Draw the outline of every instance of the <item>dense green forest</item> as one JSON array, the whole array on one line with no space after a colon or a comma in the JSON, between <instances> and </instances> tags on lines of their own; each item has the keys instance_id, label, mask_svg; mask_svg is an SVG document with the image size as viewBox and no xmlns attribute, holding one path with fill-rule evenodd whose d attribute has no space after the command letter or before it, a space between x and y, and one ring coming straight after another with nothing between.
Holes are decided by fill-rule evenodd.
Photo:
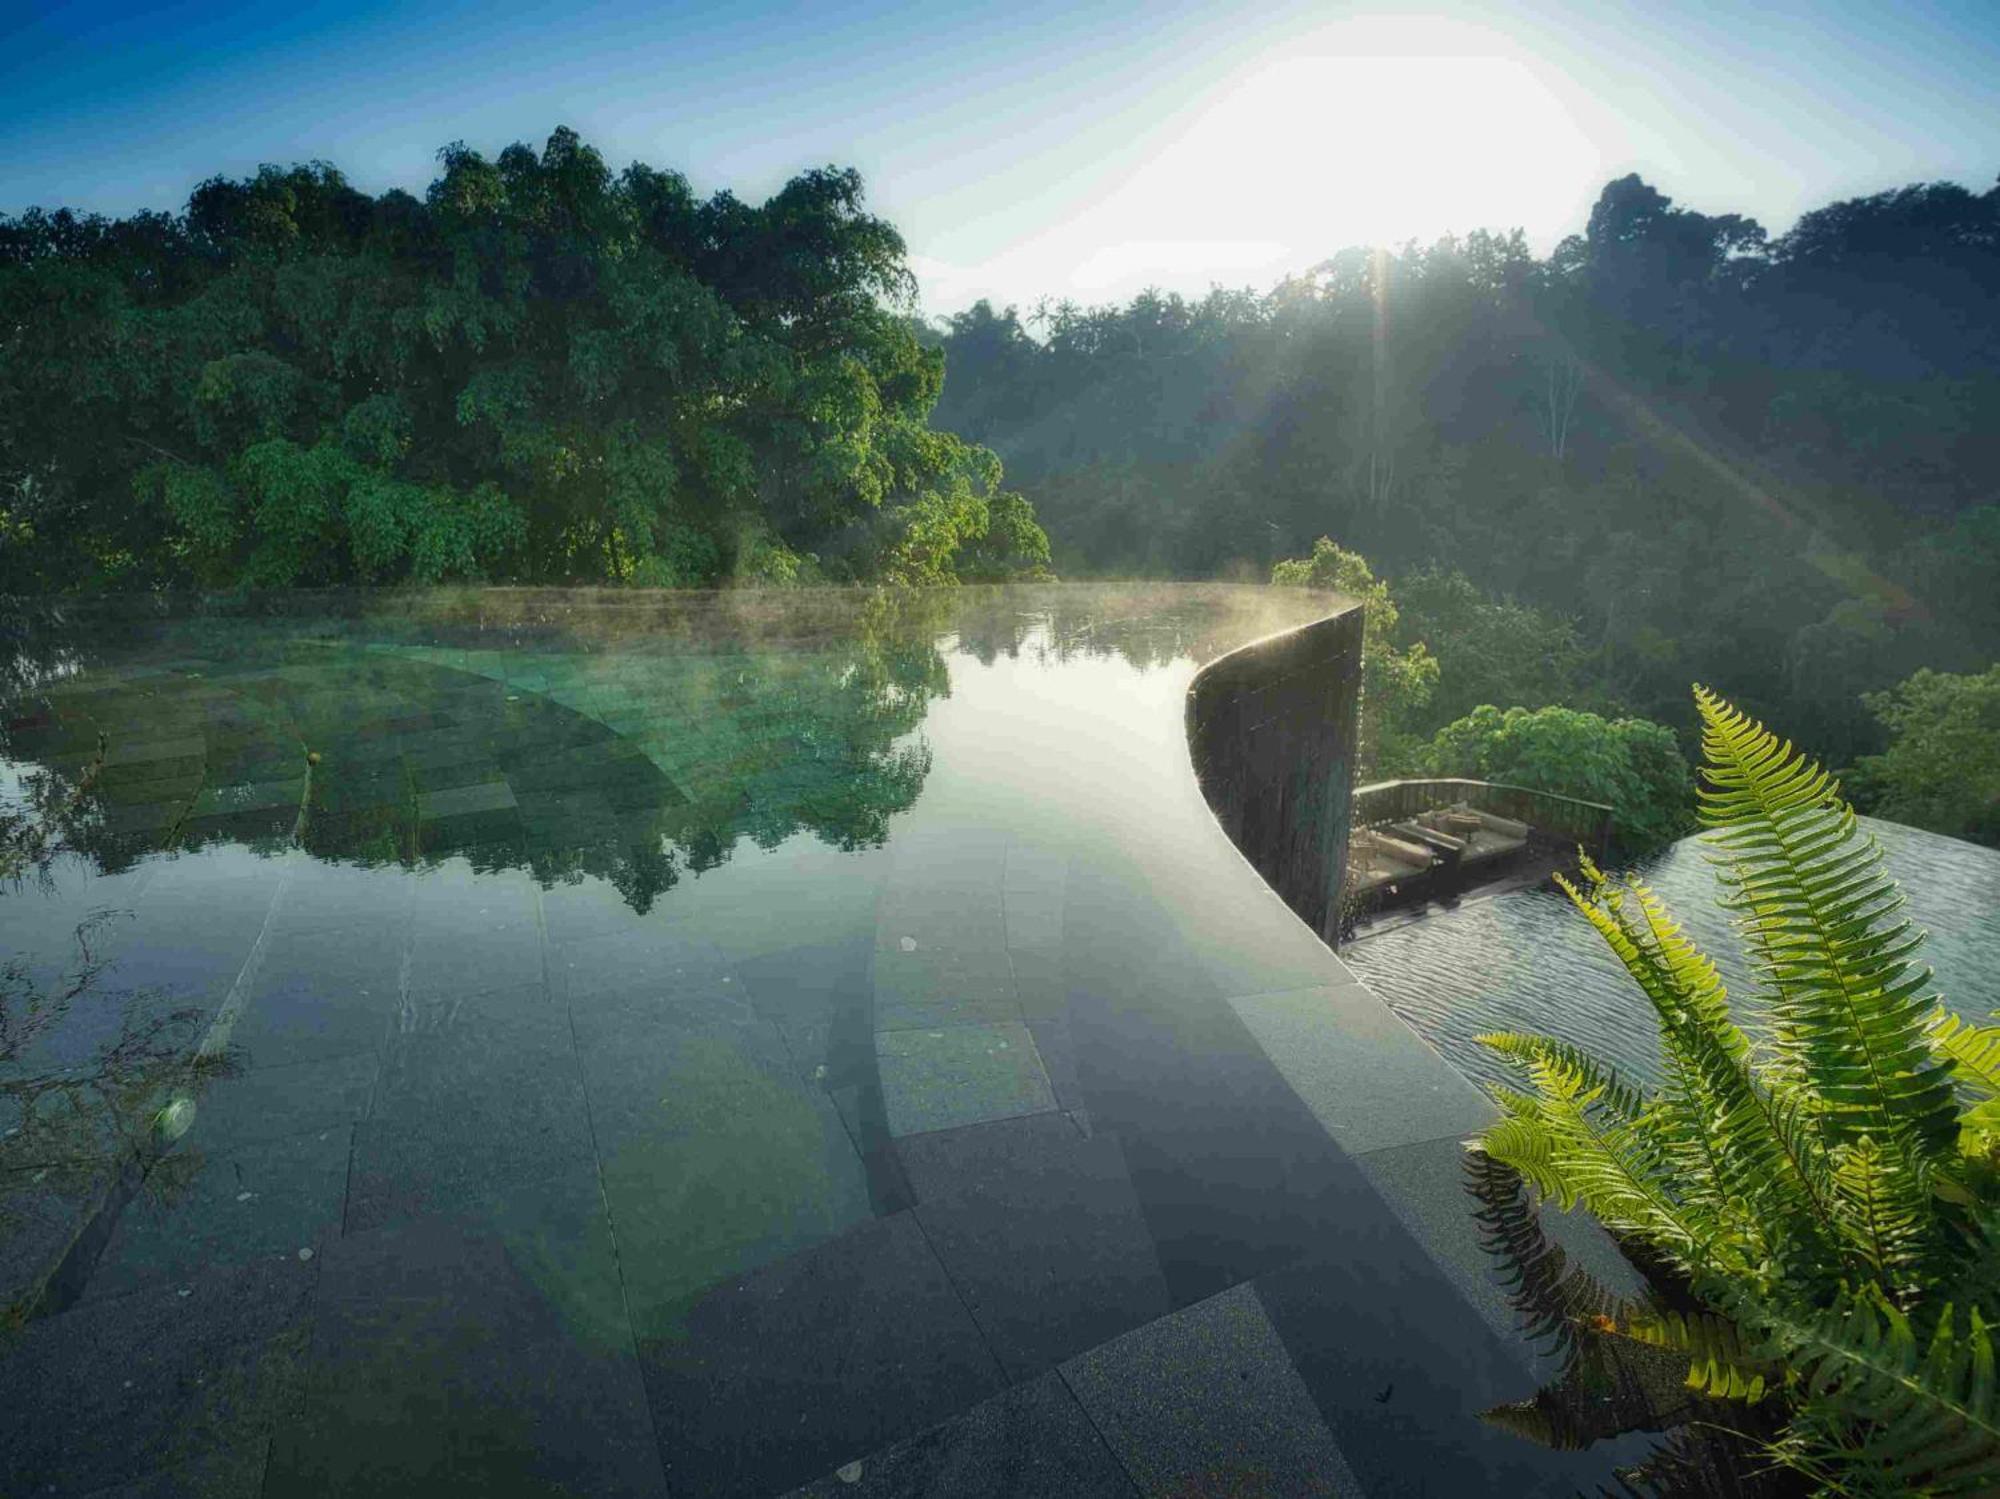
<instances>
[{"instance_id":1,"label":"dense green forest","mask_svg":"<svg viewBox=\"0 0 2000 1499\"><path fill-rule=\"evenodd\" d=\"M1940 769L2000 738L1990 667L2000 658L2000 192L1929 183L1823 207L1775 237L1749 218L1687 211L1633 176L1605 187L1584 230L1539 259L1516 231L1339 255L1266 293L1142 294L1123 307L973 308L940 324L921 319L897 230L866 212L855 172L807 171L757 207L642 164L617 174L567 129L539 150L446 148L427 194L360 192L324 163L204 182L181 211L112 219L36 210L0 221L0 592L485 579L654 585L859 580L929 583L1028 576L1269 577L1339 586L1371 597L1368 772L1453 771L1563 757L1578 733L1604 753L1594 787L1681 785L1646 726L1663 722L1691 743L1685 687L1701 679L1847 769L1862 804L1967 836L2000 839L2000 786ZM1640 820L1664 837L1682 814L1662 806ZM1482 706L1567 716L1477 719Z\"/></svg>"},{"instance_id":2,"label":"dense green forest","mask_svg":"<svg viewBox=\"0 0 2000 1499\"><path fill-rule=\"evenodd\" d=\"M1039 572L1048 548L1025 500L1001 489L996 457L929 425L944 366L910 331L913 285L896 230L863 211L859 176L831 169L802 173L760 207L721 193L702 201L680 175L636 164L616 176L570 130L557 130L540 153L516 144L491 161L452 145L426 195L360 193L325 163L202 183L180 214L141 213L119 220L35 210L0 222L0 590L316 584L473 578L673 584L863 576L919 583Z\"/></svg>"},{"instance_id":3,"label":"dense green forest","mask_svg":"<svg viewBox=\"0 0 2000 1499\"><path fill-rule=\"evenodd\" d=\"M1978 674L2000 657L2000 191L1925 184L1820 208L1777 237L1747 218L1689 212L1632 176L1605 187L1584 230L1539 259L1518 235L1481 233L1391 252L1346 251L1264 296L1218 290L1197 301L1147 293L1120 307L971 308L939 331L948 373L935 421L999 453L1052 537L1058 572L1262 577L1324 536L1365 556L1399 601L1401 644L1428 643L1443 674L1408 730L1421 739L1482 703L1532 708L1555 703L1661 720L1687 734L1686 684L1702 679L1841 766L1886 746L1888 729L1867 701L1921 669Z\"/></svg>"}]
</instances>

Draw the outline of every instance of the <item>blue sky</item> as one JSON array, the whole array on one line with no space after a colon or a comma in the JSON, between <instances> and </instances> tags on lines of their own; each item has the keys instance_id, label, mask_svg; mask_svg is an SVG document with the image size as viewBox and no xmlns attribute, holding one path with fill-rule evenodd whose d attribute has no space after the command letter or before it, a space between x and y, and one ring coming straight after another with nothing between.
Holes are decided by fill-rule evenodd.
<instances>
[{"instance_id":1,"label":"blue sky","mask_svg":"<svg viewBox=\"0 0 2000 1499\"><path fill-rule=\"evenodd\" d=\"M0 212L60 203L107 212L178 206L201 177L314 157L335 162L361 187L423 186L440 145L459 138L487 152L570 123L617 165L637 158L683 170L698 187L761 197L797 168L830 162L862 169L874 208L903 229L930 311L953 311L981 295L1030 304L1039 296L1118 300L1151 283L1197 293L1212 282L1263 287L1352 243L1427 239L1450 229L1522 227L1540 249L1580 226L1601 183L1632 169L1692 207L1752 212L1775 231L1817 203L1913 180L1952 178L1983 189L2000 173L2000 3L1679 5L1526 0L1510 5L1075 3L478 5L0 3Z\"/></svg>"}]
</instances>

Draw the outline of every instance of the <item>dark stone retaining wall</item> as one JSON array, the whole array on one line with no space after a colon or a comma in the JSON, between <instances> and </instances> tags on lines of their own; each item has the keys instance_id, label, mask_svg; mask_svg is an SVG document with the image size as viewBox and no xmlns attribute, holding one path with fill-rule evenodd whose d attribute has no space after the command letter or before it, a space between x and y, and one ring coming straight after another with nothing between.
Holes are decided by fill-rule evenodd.
<instances>
[{"instance_id":1,"label":"dark stone retaining wall","mask_svg":"<svg viewBox=\"0 0 2000 1499\"><path fill-rule=\"evenodd\" d=\"M1194 765L1207 801L1228 835L1270 885L1330 945L1339 940L1361 678L1363 610L1351 605L1339 614L1257 642L1217 659L1199 672L1188 690L1187 729Z\"/></svg>"}]
</instances>

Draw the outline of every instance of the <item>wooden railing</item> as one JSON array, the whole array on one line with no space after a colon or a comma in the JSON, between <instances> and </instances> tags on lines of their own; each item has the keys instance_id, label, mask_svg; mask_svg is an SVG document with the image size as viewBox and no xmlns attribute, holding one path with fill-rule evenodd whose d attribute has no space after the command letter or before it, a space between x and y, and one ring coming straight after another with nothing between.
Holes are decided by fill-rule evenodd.
<instances>
[{"instance_id":1,"label":"wooden railing","mask_svg":"<svg viewBox=\"0 0 2000 1499\"><path fill-rule=\"evenodd\" d=\"M1609 806L1524 787L1466 779L1444 778L1394 780L1357 788L1353 794L1351 826L1356 829L1386 824L1460 802L1487 812L1529 824L1536 833L1580 844L1597 858L1607 854L1612 836L1613 809Z\"/></svg>"}]
</instances>

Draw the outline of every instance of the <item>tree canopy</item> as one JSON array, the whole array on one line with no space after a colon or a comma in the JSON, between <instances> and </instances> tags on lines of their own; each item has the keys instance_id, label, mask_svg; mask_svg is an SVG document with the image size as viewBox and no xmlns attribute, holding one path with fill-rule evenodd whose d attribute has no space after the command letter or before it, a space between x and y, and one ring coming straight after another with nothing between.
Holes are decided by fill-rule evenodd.
<instances>
[{"instance_id":1,"label":"tree canopy","mask_svg":"<svg viewBox=\"0 0 2000 1499\"><path fill-rule=\"evenodd\" d=\"M1042 571L1048 547L1025 499L1003 491L995 455L929 425L944 364L910 329L911 280L895 228L864 211L860 176L833 168L803 172L762 205L695 193L681 175L637 163L617 175L569 129L557 129L540 152L516 144L492 159L448 145L427 194L365 194L323 162L202 183L181 213L102 218L36 210L0 222L0 587L283 585L466 578L704 583L728 577L881 576L928 582Z\"/></svg>"},{"instance_id":2,"label":"tree canopy","mask_svg":"<svg viewBox=\"0 0 2000 1499\"><path fill-rule=\"evenodd\" d=\"M1329 535L1394 579L1408 622L1413 576L1429 567L1462 574L1485 600L1539 611L1487 622L1518 627L1549 657L1551 676L1520 678L1523 704L1563 700L1673 723L1692 739L1684 684L1699 676L1818 746L1838 765L1883 747L1883 730L1861 701L1922 667L1976 672L2000 654L2000 527L2000 192L1929 182L1819 208L1779 235L1738 214L1698 212L1631 175L1606 185L1581 232L1539 257L1518 233L1473 232L1425 246L1342 251L1264 295L1219 289L1197 300L1148 291L1123 306L972 307L943 329L948 374L936 419L999 452L1046 525L1062 572L1253 577ZM1434 699L1461 714L1482 701L1516 701L1453 678L1441 640L1419 629L1445 666Z\"/></svg>"},{"instance_id":3,"label":"tree canopy","mask_svg":"<svg viewBox=\"0 0 2000 1499\"><path fill-rule=\"evenodd\" d=\"M2000 846L2000 663L1982 673L1965 676L1922 669L1892 690L1868 696L1867 705L1888 730L1891 740L1883 754L1860 760L1853 779L1879 815L1973 841Z\"/></svg>"},{"instance_id":4,"label":"tree canopy","mask_svg":"<svg viewBox=\"0 0 2000 1499\"><path fill-rule=\"evenodd\" d=\"M1694 780L1670 727L1632 717L1609 720L1592 713L1561 707L1499 709L1488 703L1439 730L1428 751L1429 769L1442 776L1463 776L1538 789L1611 806L1619 845L1630 852L1648 851L1692 830L1694 822Z\"/></svg>"}]
</instances>

